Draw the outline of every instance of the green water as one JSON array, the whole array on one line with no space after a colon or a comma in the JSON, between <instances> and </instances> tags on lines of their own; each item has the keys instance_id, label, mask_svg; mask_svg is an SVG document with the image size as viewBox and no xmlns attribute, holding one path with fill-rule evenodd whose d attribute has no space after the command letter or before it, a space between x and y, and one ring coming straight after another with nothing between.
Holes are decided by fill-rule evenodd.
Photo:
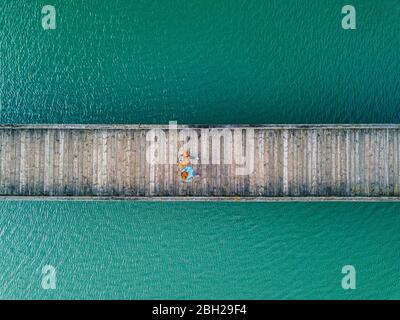
<instances>
[{"instance_id":1,"label":"green water","mask_svg":"<svg viewBox=\"0 0 400 320\"><path fill-rule=\"evenodd\" d=\"M0 123L167 123L170 119L183 123L400 123L400 5L397 0L351 0L357 11L357 30L342 30L341 23L343 1L286 0L218 1L149 1L51 0L57 11L57 30L44 31L41 26L42 1L2 0L0 6ZM2 201L0 207L0 298L360 298L400 298L399 237L400 203L140 203L118 202L12 202ZM347 264L354 265L357 271L357 290L344 291L341 287L341 267ZM49 263L57 269L57 290L41 290L41 268Z\"/></svg>"},{"instance_id":2,"label":"green water","mask_svg":"<svg viewBox=\"0 0 400 320\"><path fill-rule=\"evenodd\" d=\"M374 204L342 203L282 204L260 203L146 203L112 202L4 202L1 207L0 223L5 229L1 239L2 251L0 283L2 287L2 297L13 298L215 298L235 299L268 298L400 298L399 242L400 204L378 203ZM51 263L58 271L57 289L50 292L40 288L41 267ZM358 270L356 291L344 291L341 286L341 267L350 263Z\"/></svg>"}]
</instances>

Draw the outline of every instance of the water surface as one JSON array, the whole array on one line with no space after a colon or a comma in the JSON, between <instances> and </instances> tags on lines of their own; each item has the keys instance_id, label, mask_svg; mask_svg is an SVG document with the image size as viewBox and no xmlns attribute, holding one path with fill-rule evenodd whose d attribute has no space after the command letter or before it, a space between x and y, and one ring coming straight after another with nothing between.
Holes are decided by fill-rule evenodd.
<instances>
[{"instance_id":1,"label":"water surface","mask_svg":"<svg viewBox=\"0 0 400 320\"><path fill-rule=\"evenodd\" d=\"M40 21L42 1L1 0L0 8L0 123L166 123L170 120L187 123L400 123L400 37L400 6L397 0L352 0L357 12L357 30L345 31L341 27L343 1L280 0L214 1L87 0L51 1L57 10L57 30L43 31ZM400 298L399 239L400 203L143 203L117 202L57 202L1 201L0 209L0 298L233 298ZM341 267L347 264L355 265L357 272L357 290L345 292L341 287ZM57 269L57 289L49 292L41 289L41 268L49 263Z\"/></svg>"}]
</instances>

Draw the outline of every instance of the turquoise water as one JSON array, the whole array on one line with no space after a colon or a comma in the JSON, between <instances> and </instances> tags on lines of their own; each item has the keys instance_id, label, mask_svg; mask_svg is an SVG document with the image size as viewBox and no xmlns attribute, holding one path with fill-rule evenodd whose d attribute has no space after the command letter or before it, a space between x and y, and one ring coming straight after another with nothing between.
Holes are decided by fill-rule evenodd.
<instances>
[{"instance_id":1,"label":"turquoise water","mask_svg":"<svg viewBox=\"0 0 400 320\"><path fill-rule=\"evenodd\" d=\"M41 25L42 1L3 0L0 5L1 73L1 123L166 123L174 119L181 123L389 123L400 121L399 47L400 7L397 0L351 0L357 11L358 30L350 31L341 29L343 1L286 0L190 1L186 0L156 1L106 1L92 0L50 1L56 6L58 17L56 30L43 32Z\"/></svg>"},{"instance_id":2,"label":"turquoise water","mask_svg":"<svg viewBox=\"0 0 400 320\"><path fill-rule=\"evenodd\" d=\"M219 298L227 299L281 298L400 298L399 253L400 234L396 232L400 223L400 204L380 203L369 204L353 203L175 203L79 202L2 202L0 222L5 231L0 239L2 247L1 293L3 298ZM41 289L41 267L49 263L57 269L57 289L51 292ZM357 271L357 290L346 291L341 288L341 267L348 264L354 265Z\"/></svg>"},{"instance_id":3,"label":"turquoise water","mask_svg":"<svg viewBox=\"0 0 400 320\"><path fill-rule=\"evenodd\" d=\"M357 12L357 31L341 30L341 1L282 0L222 1L113 1L85 0L51 1L57 8L57 30L43 31L40 22L42 1L3 0L0 5L0 123L166 123L170 120L189 123L400 123L400 103L400 6L397 0L352 0ZM400 203L140 203L118 202L31 202L1 201L0 209L0 298L301 298L400 298L399 220ZM341 287L341 267L347 264L353 264L357 271L357 290L344 291ZM41 268L49 263L57 269L57 290L41 290Z\"/></svg>"}]
</instances>

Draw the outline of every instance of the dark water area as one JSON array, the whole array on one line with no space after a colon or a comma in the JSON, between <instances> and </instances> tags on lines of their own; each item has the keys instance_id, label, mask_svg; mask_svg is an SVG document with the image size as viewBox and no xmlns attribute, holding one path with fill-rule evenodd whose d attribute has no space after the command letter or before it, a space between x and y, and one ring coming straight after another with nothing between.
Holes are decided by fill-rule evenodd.
<instances>
[{"instance_id":1,"label":"dark water area","mask_svg":"<svg viewBox=\"0 0 400 320\"><path fill-rule=\"evenodd\" d=\"M342 30L342 1L294 1L282 0L220 1L204 0L199 2L178 0L166 1L100 1L96 0L52 1L57 10L57 30L43 30L41 24L42 2L6 0L0 5L1 13L0 33L1 53L0 123L167 123L170 119L183 123L398 123L400 119L400 63L399 50L400 6L397 0L355 0L351 3L357 8L357 30Z\"/></svg>"}]
</instances>

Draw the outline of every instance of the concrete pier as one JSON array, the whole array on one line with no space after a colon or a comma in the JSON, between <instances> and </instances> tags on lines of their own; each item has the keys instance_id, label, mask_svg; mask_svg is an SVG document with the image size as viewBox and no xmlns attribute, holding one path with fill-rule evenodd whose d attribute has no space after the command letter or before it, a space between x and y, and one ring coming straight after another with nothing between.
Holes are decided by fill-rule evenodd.
<instances>
[{"instance_id":1,"label":"concrete pier","mask_svg":"<svg viewBox=\"0 0 400 320\"><path fill-rule=\"evenodd\" d=\"M321 125L203 126L179 126L175 127L150 125L2 125L0 129L0 195L4 197L67 197L98 198L110 197L138 199L142 197L152 199L169 197L173 199L187 198L222 199L239 198L256 200L265 198L294 199L326 199L331 197L337 199L400 199L400 125ZM200 176L188 183L181 181L178 169L178 156L183 149L189 149L193 157L192 166Z\"/></svg>"}]
</instances>

